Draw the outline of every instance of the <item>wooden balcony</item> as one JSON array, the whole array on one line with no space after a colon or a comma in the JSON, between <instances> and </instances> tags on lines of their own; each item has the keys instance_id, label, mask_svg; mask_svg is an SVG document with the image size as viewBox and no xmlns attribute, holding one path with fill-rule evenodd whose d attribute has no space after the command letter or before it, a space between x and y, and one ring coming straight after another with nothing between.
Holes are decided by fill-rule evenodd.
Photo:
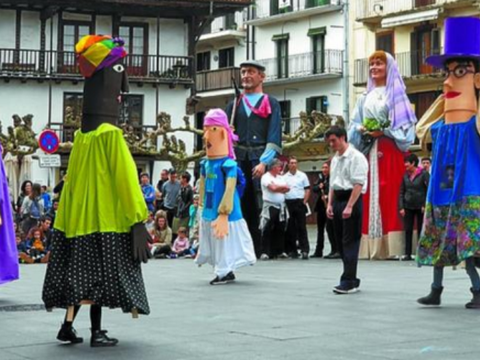
<instances>
[{"instance_id":1,"label":"wooden balcony","mask_svg":"<svg viewBox=\"0 0 480 360\"><path fill-rule=\"evenodd\" d=\"M79 71L77 60L75 52L30 50L0 49L0 78L38 79L39 80L51 78L61 80L82 80L83 78ZM189 85L193 83L192 68L192 58L183 56L175 56L135 55L129 54L124 60L129 77L134 81L142 82L174 84L182 84Z\"/></svg>"},{"instance_id":2,"label":"wooden balcony","mask_svg":"<svg viewBox=\"0 0 480 360\"><path fill-rule=\"evenodd\" d=\"M236 67L229 67L216 70L197 72L196 77L196 88L198 92L216 91L220 90L233 89L234 87L234 80L239 87L241 83L240 68Z\"/></svg>"},{"instance_id":3,"label":"wooden balcony","mask_svg":"<svg viewBox=\"0 0 480 360\"><path fill-rule=\"evenodd\" d=\"M71 0L0 0L0 7L9 8L27 8L39 11L51 9L66 10L73 12L88 13L94 13L98 15L106 15L119 14L131 16L173 18L184 18L194 16L200 17L209 15L220 16L240 10L252 4L254 0L87 0L83 1Z\"/></svg>"}]
</instances>

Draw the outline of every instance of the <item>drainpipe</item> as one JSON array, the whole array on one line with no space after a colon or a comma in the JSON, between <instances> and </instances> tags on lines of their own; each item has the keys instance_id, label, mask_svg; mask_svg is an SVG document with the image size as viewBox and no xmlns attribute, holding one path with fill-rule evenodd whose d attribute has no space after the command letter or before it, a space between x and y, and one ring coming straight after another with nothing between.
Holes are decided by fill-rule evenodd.
<instances>
[{"instance_id":1,"label":"drainpipe","mask_svg":"<svg viewBox=\"0 0 480 360\"><path fill-rule=\"evenodd\" d=\"M343 0L344 29L344 49L343 69L344 101L344 118L347 125L350 120L350 116L349 105L350 99L349 76L349 0Z\"/></svg>"},{"instance_id":2,"label":"drainpipe","mask_svg":"<svg viewBox=\"0 0 480 360\"><path fill-rule=\"evenodd\" d=\"M160 17L157 13L156 25L157 29L156 40L156 69L159 75L160 73ZM155 118L158 116L159 112L159 88L160 84L156 79L155 90L156 95L155 108Z\"/></svg>"}]
</instances>

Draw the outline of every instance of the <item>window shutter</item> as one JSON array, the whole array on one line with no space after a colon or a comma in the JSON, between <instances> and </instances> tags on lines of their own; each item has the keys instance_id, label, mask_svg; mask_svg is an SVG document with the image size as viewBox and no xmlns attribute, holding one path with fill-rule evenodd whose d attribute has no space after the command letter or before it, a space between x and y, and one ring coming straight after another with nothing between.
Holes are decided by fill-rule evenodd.
<instances>
[{"instance_id":1,"label":"window shutter","mask_svg":"<svg viewBox=\"0 0 480 360\"><path fill-rule=\"evenodd\" d=\"M437 55L440 54L440 28L434 28L431 33L432 53L433 55Z\"/></svg>"},{"instance_id":2,"label":"window shutter","mask_svg":"<svg viewBox=\"0 0 480 360\"><path fill-rule=\"evenodd\" d=\"M417 47L417 34L416 32L412 32L410 37L411 61L411 75L415 75L419 73L419 60L420 56L419 51Z\"/></svg>"}]
</instances>

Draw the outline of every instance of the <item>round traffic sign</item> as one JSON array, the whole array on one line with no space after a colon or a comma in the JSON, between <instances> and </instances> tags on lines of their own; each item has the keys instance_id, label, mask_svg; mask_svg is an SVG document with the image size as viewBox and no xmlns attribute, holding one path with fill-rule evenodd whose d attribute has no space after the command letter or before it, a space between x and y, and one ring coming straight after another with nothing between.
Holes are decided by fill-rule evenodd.
<instances>
[{"instance_id":1,"label":"round traffic sign","mask_svg":"<svg viewBox=\"0 0 480 360\"><path fill-rule=\"evenodd\" d=\"M54 153L58 150L59 146L59 138L55 131L51 130L45 130L40 134L39 139L39 145L41 149L45 152L49 154L53 154Z\"/></svg>"}]
</instances>

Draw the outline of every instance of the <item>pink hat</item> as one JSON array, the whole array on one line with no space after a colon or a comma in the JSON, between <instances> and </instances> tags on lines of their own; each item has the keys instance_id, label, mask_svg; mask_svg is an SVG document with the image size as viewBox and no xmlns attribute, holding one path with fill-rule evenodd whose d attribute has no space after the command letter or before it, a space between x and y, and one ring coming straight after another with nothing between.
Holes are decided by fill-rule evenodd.
<instances>
[{"instance_id":1,"label":"pink hat","mask_svg":"<svg viewBox=\"0 0 480 360\"><path fill-rule=\"evenodd\" d=\"M205 115L204 122L204 126L218 126L223 128L227 130L228 136L228 142L229 152L228 156L233 159L235 159L235 155L233 149L233 142L238 141L238 136L233 133L233 131L228 122L228 118L225 112L221 109L212 109Z\"/></svg>"}]
</instances>

